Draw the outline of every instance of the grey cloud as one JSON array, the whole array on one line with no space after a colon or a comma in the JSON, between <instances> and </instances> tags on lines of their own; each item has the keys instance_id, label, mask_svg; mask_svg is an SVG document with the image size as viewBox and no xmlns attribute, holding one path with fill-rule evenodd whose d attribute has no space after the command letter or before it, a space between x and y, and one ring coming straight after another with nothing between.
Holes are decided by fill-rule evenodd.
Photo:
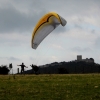
<instances>
[{"instance_id":1,"label":"grey cloud","mask_svg":"<svg viewBox=\"0 0 100 100\"><path fill-rule=\"evenodd\" d=\"M20 59L14 57L10 57L6 59L14 61L20 61Z\"/></svg>"},{"instance_id":2,"label":"grey cloud","mask_svg":"<svg viewBox=\"0 0 100 100\"><path fill-rule=\"evenodd\" d=\"M32 57L28 58L33 61L36 59Z\"/></svg>"},{"instance_id":3,"label":"grey cloud","mask_svg":"<svg viewBox=\"0 0 100 100\"><path fill-rule=\"evenodd\" d=\"M88 47L84 48L80 47L75 47L71 49L73 50L71 51L82 52L88 52L92 50Z\"/></svg>"},{"instance_id":4,"label":"grey cloud","mask_svg":"<svg viewBox=\"0 0 100 100\"><path fill-rule=\"evenodd\" d=\"M0 33L8 33L18 31L23 33L29 31L27 32L31 31L31 33L33 29L38 20L46 13L50 11L54 11L58 13L63 17L65 18L70 17L74 15L79 16L79 22L81 22L83 21L82 17L85 16L91 15L91 7L94 8L98 6L99 8L100 1L98 0L95 1L93 0L87 2L87 0L82 1L78 0L77 1L73 0L69 1L70 0L54 0L53 2L49 0L48 1L46 0L41 1L39 0L38 1L34 0L13 0L9 1L6 1L8 2L4 4L6 5L1 5L2 7L0 8ZM64 33L67 29L60 27L56 29L56 32L60 32L64 31ZM78 24L75 24L75 27L81 28L82 27ZM20 11L22 10L26 10L27 13L23 12ZM2 6L6 6L7 7L4 7ZM70 29L67 27L66 27L66 28ZM68 23L70 24L69 21Z\"/></svg>"},{"instance_id":5,"label":"grey cloud","mask_svg":"<svg viewBox=\"0 0 100 100\"><path fill-rule=\"evenodd\" d=\"M0 9L0 16L1 14L0 19L0 33L8 33L16 31L20 32L24 32L22 33L29 31L33 31L34 26L35 26L38 21L43 15L44 14L46 13L46 10L42 11L39 13L37 13L33 12L33 14L29 13L28 14L24 13L22 13L13 7L11 7L4 9ZM63 29L61 25L60 27L56 29L56 32L60 32L65 31L67 30L64 28Z\"/></svg>"},{"instance_id":6,"label":"grey cloud","mask_svg":"<svg viewBox=\"0 0 100 100\"><path fill-rule=\"evenodd\" d=\"M95 46L96 48L100 48L100 37L98 37L95 41Z\"/></svg>"},{"instance_id":7,"label":"grey cloud","mask_svg":"<svg viewBox=\"0 0 100 100\"><path fill-rule=\"evenodd\" d=\"M82 25L80 24L74 24L74 27L77 28L82 29Z\"/></svg>"},{"instance_id":8,"label":"grey cloud","mask_svg":"<svg viewBox=\"0 0 100 100\"><path fill-rule=\"evenodd\" d=\"M6 59L16 61L20 61L20 59L13 57L0 57L0 59Z\"/></svg>"},{"instance_id":9,"label":"grey cloud","mask_svg":"<svg viewBox=\"0 0 100 100\"><path fill-rule=\"evenodd\" d=\"M94 34L96 31L95 29L92 29L91 32L92 33Z\"/></svg>"},{"instance_id":10,"label":"grey cloud","mask_svg":"<svg viewBox=\"0 0 100 100\"><path fill-rule=\"evenodd\" d=\"M40 14L33 12L33 14L29 13L29 14L22 13L14 8L15 7L11 7L4 9L0 9L0 33L7 33L16 31L21 32L26 32L31 30L32 32L33 28L42 14L43 12L38 13Z\"/></svg>"}]
</instances>

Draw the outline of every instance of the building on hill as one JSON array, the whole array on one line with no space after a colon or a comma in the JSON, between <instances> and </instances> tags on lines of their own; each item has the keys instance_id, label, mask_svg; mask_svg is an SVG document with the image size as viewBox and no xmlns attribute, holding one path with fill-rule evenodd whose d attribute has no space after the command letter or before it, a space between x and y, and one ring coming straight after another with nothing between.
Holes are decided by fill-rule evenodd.
<instances>
[{"instance_id":1,"label":"building on hill","mask_svg":"<svg viewBox=\"0 0 100 100\"><path fill-rule=\"evenodd\" d=\"M77 55L77 61L82 61L82 55Z\"/></svg>"},{"instance_id":2,"label":"building on hill","mask_svg":"<svg viewBox=\"0 0 100 100\"><path fill-rule=\"evenodd\" d=\"M82 55L77 55L77 58L76 62L83 61L89 63L94 63L94 59L92 58L90 58L82 59Z\"/></svg>"}]
</instances>

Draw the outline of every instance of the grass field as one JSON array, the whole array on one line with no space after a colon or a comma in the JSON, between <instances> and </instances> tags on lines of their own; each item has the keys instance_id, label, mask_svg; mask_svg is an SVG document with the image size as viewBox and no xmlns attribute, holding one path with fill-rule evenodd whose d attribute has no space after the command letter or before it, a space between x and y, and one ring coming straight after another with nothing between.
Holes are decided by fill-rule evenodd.
<instances>
[{"instance_id":1,"label":"grass field","mask_svg":"<svg viewBox=\"0 0 100 100\"><path fill-rule=\"evenodd\" d=\"M16 75L15 78L11 75L10 74L10 79L8 75L6 76L0 76L0 100L100 100L100 74L66 74L62 75L56 74L48 74L44 75Z\"/></svg>"}]
</instances>

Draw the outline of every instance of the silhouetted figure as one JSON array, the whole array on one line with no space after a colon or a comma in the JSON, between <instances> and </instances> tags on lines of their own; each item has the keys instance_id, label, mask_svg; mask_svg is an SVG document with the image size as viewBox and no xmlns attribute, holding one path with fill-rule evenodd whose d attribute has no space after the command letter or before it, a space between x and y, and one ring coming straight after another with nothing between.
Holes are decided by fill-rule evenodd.
<instances>
[{"instance_id":1,"label":"silhouetted figure","mask_svg":"<svg viewBox=\"0 0 100 100\"><path fill-rule=\"evenodd\" d=\"M40 68L36 65L32 65L34 64L30 65L32 68L32 72L36 72L34 73L37 74L37 72L39 69Z\"/></svg>"},{"instance_id":2,"label":"silhouetted figure","mask_svg":"<svg viewBox=\"0 0 100 100\"><path fill-rule=\"evenodd\" d=\"M34 73L34 65L33 64L29 66L33 67L32 68L32 73Z\"/></svg>"},{"instance_id":3,"label":"silhouetted figure","mask_svg":"<svg viewBox=\"0 0 100 100\"><path fill-rule=\"evenodd\" d=\"M9 65L10 72L12 68L12 75L13 73L13 67L11 62Z\"/></svg>"},{"instance_id":4,"label":"silhouetted figure","mask_svg":"<svg viewBox=\"0 0 100 100\"><path fill-rule=\"evenodd\" d=\"M24 67L29 68L25 66L23 62L21 65L17 65L17 66L21 66L21 75L23 71L24 74Z\"/></svg>"},{"instance_id":5,"label":"silhouetted figure","mask_svg":"<svg viewBox=\"0 0 100 100\"><path fill-rule=\"evenodd\" d=\"M10 63L9 66L10 69L12 69L12 63Z\"/></svg>"}]
</instances>

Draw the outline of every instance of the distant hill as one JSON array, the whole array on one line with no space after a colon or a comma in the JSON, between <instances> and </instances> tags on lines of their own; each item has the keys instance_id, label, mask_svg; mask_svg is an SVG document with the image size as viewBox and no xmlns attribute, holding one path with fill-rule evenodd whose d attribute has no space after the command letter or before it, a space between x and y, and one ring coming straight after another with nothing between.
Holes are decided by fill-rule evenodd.
<instances>
[{"instance_id":1,"label":"distant hill","mask_svg":"<svg viewBox=\"0 0 100 100\"><path fill-rule=\"evenodd\" d=\"M97 64L93 62L79 61L73 61L67 62L63 61L65 62L53 62L53 63L40 66L39 65L39 69L37 73L42 74L65 74L76 73L74 74L83 73L100 73L100 64ZM27 70L29 71L25 71L25 73L30 74L32 73L32 70Z\"/></svg>"}]
</instances>

